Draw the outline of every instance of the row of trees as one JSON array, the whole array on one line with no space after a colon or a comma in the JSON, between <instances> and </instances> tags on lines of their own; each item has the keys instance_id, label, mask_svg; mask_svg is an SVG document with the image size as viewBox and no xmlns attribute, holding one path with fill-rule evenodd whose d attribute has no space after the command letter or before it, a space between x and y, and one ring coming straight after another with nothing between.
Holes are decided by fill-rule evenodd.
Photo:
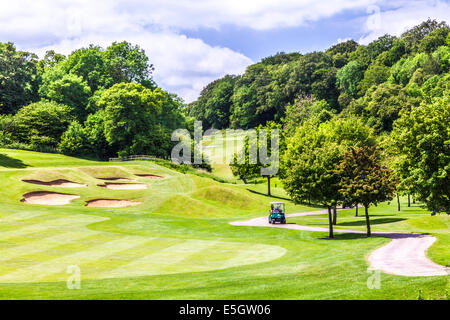
<instances>
[{"instance_id":1,"label":"row of trees","mask_svg":"<svg viewBox=\"0 0 450 320\"><path fill-rule=\"evenodd\" d=\"M61 152L71 155L88 156L102 159L113 156L123 156L133 154L148 154L164 157L169 156L172 145L170 137L173 130L182 127L193 127L193 120L184 115L184 105L181 100L157 87L152 78L153 67L143 49L126 42L113 44L105 49L93 45L75 51L67 57L50 50L41 61L33 54L16 50L12 43L0 44L0 145L3 146L42 151Z\"/></svg>"},{"instance_id":2,"label":"row of trees","mask_svg":"<svg viewBox=\"0 0 450 320\"><path fill-rule=\"evenodd\" d=\"M249 66L242 76L226 76L211 83L202 91L199 99L188 106L187 110L190 115L204 122L204 126L222 129L230 127L247 129L263 125L268 121L280 122L288 115L291 108L306 96L311 96L317 101L321 101L320 110L347 115L360 115L377 133L390 132L393 128L393 123L399 116L400 111L419 106L421 102L437 95L441 95L449 80L450 56L450 29L446 23L429 20L407 31L399 37L385 35L366 45L360 45L351 40L335 45L324 52L315 52L303 55L296 53L287 54L281 53L267 58L256 64Z\"/></svg>"},{"instance_id":3,"label":"row of trees","mask_svg":"<svg viewBox=\"0 0 450 320\"><path fill-rule=\"evenodd\" d=\"M394 130L388 135L377 135L376 130L365 123L364 119L358 116L343 117L330 114L322 118L316 110L318 102L310 97L305 97L297 108L293 108L286 118L280 141L280 150L281 158L279 175L285 189L295 203L318 203L328 208L330 237L333 237L333 227L337 222L336 206L363 206L365 210L367 234L371 235L369 213L369 207L392 199L395 194L407 194L422 202L433 215L439 212L450 214L450 126L450 90L446 90L443 95L412 109L403 111L398 120L394 122ZM261 167L273 165L273 163L250 162L251 141L247 139L243 149L235 155L231 165L234 175L244 180L261 175ZM281 129L281 125L270 121L266 127L260 126L256 128L257 138L260 130ZM270 175L266 175L268 182L268 193L270 196ZM297 122L298 115L302 115L302 121Z\"/></svg>"}]
</instances>

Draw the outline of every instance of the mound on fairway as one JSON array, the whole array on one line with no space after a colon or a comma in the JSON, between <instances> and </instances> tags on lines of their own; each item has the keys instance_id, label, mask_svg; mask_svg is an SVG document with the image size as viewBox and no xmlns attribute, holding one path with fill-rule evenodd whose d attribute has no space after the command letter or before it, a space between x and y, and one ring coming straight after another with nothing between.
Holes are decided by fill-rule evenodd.
<instances>
[{"instance_id":1,"label":"mound on fairway","mask_svg":"<svg viewBox=\"0 0 450 320\"><path fill-rule=\"evenodd\" d=\"M63 205L70 204L71 200L79 198L81 196L76 195L56 193L55 192L39 191L31 192L23 195L23 199L21 201L28 204L52 205Z\"/></svg>"},{"instance_id":2,"label":"mound on fairway","mask_svg":"<svg viewBox=\"0 0 450 320\"><path fill-rule=\"evenodd\" d=\"M145 184L133 183L105 183L97 186L103 187L108 189L117 190L135 190L146 189L149 187Z\"/></svg>"},{"instance_id":3,"label":"mound on fairway","mask_svg":"<svg viewBox=\"0 0 450 320\"><path fill-rule=\"evenodd\" d=\"M135 175L143 178L154 179L163 179L164 177L158 175L150 174L135 174Z\"/></svg>"},{"instance_id":4,"label":"mound on fairway","mask_svg":"<svg viewBox=\"0 0 450 320\"><path fill-rule=\"evenodd\" d=\"M60 179L47 182L38 180L32 180L22 179L23 182L32 184L39 185L54 187L72 188L83 187L87 187L87 185L74 182L63 179Z\"/></svg>"},{"instance_id":5,"label":"mound on fairway","mask_svg":"<svg viewBox=\"0 0 450 320\"><path fill-rule=\"evenodd\" d=\"M113 199L96 199L88 201L87 200L86 206L89 207L100 207L119 208L124 207L135 206L141 204L141 202L125 200Z\"/></svg>"}]
</instances>

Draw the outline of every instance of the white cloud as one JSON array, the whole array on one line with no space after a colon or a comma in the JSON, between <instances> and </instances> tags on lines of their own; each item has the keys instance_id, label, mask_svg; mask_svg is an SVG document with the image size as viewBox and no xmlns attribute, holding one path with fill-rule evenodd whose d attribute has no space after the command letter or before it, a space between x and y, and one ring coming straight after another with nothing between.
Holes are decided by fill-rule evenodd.
<instances>
[{"instance_id":1,"label":"white cloud","mask_svg":"<svg viewBox=\"0 0 450 320\"><path fill-rule=\"evenodd\" d=\"M410 28L421 23L429 18L449 22L448 20L450 16L450 5L448 2L437 0L421 0L417 1L393 1L388 4L393 9L377 10L375 6L369 13L371 15L366 21L364 28L365 35L358 41L363 44L367 44L372 41L385 34L388 34L398 36Z\"/></svg>"},{"instance_id":2,"label":"white cloud","mask_svg":"<svg viewBox=\"0 0 450 320\"><path fill-rule=\"evenodd\" d=\"M400 33L406 27L411 27L429 16L439 18L449 16L448 4L438 1L431 2L423 0L412 3L408 1L396 1L393 5L384 3L384 0L337 0L333 1L301 0L145 0L76 0L72 1L50 0L18 0L0 2L0 41L14 41L21 49L28 50L41 54L50 48L62 53L68 54L73 50L91 43L106 46L112 42L125 40L139 45L145 49L155 67L155 79L162 87L179 94L187 101L194 100L202 88L209 82L226 74L242 73L252 61L241 53L222 47L214 47L199 39L189 38L183 35L183 30L202 28L219 28L230 25L264 30L286 27L294 27L334 15L348 9L364 10L377 3L394 9L381 13L382 21L379 29L365 29L366 35L360 40L367 41L384 33Z\"/></svg>"}]
</instances>

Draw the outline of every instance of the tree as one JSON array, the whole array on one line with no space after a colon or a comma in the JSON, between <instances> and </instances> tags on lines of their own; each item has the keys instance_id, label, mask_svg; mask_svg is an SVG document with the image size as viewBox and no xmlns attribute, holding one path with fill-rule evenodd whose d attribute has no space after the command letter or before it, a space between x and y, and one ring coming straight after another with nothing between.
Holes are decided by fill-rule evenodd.
<instances>
[{"instance_id":1,"label":"tree","mask_svg":"<svg viewBox=\"0 0 450 320\"><path fill-rule=\"evenodd\" d=\"M62 135L66 130L74 119L72 111L69 107L52 102L42 101L41 102L33 103L20 109L14 117L16 128L14 134L15 139L20 142L30 144L37 147L52 147L56 148Z\"/></svg>"},{"instance_id":2,"label":"tree","mask_svg":"<svg viewBox=\"0 0 450 320\"><path fill-rule=\"evenodd\" d=\"M418 200L422 201L433 214L440 212L450 213L450 147L449 143L450 133L448 126L450 122L450 96L448 90L443 97L435 98L431 103L425 102L410 111L405 111L395 123L392 135L392 149L397 156L396 169L401 177L400 187L410 191Z\"/></svg>"},{"instance_id":3,"label":"tree","mask_svg":"<svg viewBox=\"0 0 450 320\"><path fill-rule=\"evenodd\" d=\"M294 134L297 127L309 119L316 118L321 122L325 122L331 118L335 111L336 110L331 109L325 100L318 101L311 95L306 96L301 96L292 104L288 104L286 108L285 118L283 119L284 125L283 129L286 136L290 136Z\"/></svg>"},{"instance_id":4,"label":"tree","mask_svg":"<svg viewBox=\"0 0 450 320\"><path fill-rule=\"evenodd\" d=\"M381 202L392 199L395 189L395 182L392 171L381 164L380 157L375 147L370 148L366 147L352 148L344 154L342 160L333 172L340 177L340 187L339 191L343 199L351 203L362 204L365 209L365 213L367 229L367 237L371 236L370 220L368 210L370 205L375 205Z\"/></svg>"},{"instance_id":5,"label":"tree","mask_svg":"<svg viewBox=\"0 0 450 320\"><path fill-rule=\"evenodd\" d=\"M332 225L337 223L337 213L332 217L331 210L340 203L358 204L351 202L345 202L339 192L339 176L333 171L336 165L340 162L345 151L352 147L374 146L376 141L372 129L365 125L361 118L353 116L347 118L333 118L327 122L321 123L313 118L297 128L295 134L287 140L287 148L282 158L281 177L284 187L296 203L315 201L329 208L330 219L331 223L330 234L332 233Z\"/></svg>"},{"instance_id":6,"label":"tree","mask_svg":"<svg viewBox=\"0 0 450 320\"><path fill-rule=\"evenodd\" d=\"M57 64L67 58L65 56L57 53L53 50L48 50L50 51L47 51L43 59L39 60L37 64L37 70L40 75L44 74L47 71L52 68Z\"/></svg>"},{"instance_id":7,"label":"tree","mask_svg":"<svg viewBox=\"0 0 450 320\"><path fill-rule=\"evenodd\" d=\"M168 150L164 149L164 143L170 140L164 133L162 126L158 122L158 118L161 113L162 108L163 94L160 89L151 90L139 84L131 83L120 83L103 92L102 96L98 102L99 107L104 110L104 131L106 139L111 147L118 151L119 156L142 154L148 154L156 156L167 155Z\"/></svg>"},{"instance_id":8,"label":"tree","mask_svg":"<svg viewBox=\"0 0 450 320\"><path fill-rule=\"evenodd\" d=\"M104 53L105 58L106 58L110 74L114 83L129 82L134 82L139 83L149 88L153 89L156 87L151 79L154 66L149 63L149 59L144 50L137 45L133 45L125 41L119 43L113 42L111 46L108 47Z\"/></svg>"},{"instance_id":9,"label":"tree","mask_svg":"<svg viewBox=\"0 0 450 320\"><path fill-rule=\"evenodd\" d=\"M399 113L403 110L411 108L414 102L406 93L406 92L400 85L384 83L376 87L373 87L367 91L364 100L366 107L365 109L369 114L368 124L372 126L378 133L384 131L392 131L393 122L399 117Z\"/></svg>"},{"instance_id":10,"label":"tree","mask_svg":"<svg viewBox=\"0 0 450 320\"><path fill-rule=\"evenodd\" d=\"M87 139L84 132L83 127L78 121L73 121L68 128L63 134L61 138L58 148L63 154L75 156L78 155L85 155L89 152L86 149L87 143Z\"/></svg>"},{"instance_id":11,"label":"tree","mask_svg":"<svg viewBox=\"0 0 450 320\"><path fill-rule=\"evenodd\" d=\"M15 114L19 108L29 103L37 100L37 79L36 72L37 56L32 53L17 51L13 43L0 43L0 114Z\"/></svg>"},{"instance_id":12,"label":"tree","mask_svg":"<svg viewBox=\"0 0 450 320\"><path fill-rule=\"evenodd\" d=\"M247 183L247 178L261 175L267 177L268 187L268 195L271 196L271 178L278 175L279 164L279 154L282 153L285 148L284 136L281 133L281 125L271 121L264 127L261 125L255 129L255 133L253 137L246 136L243 149L236 154L233 155L233 159L230 165L233 174ZM278 135L271 131L278 130ZM271 173L268 171L276 171L276 173ZM277 152L278 156L277 156L272 152ZM274 170L267 170L270 168L274 168ZM265 140L264 145L260 144ZM273 135L274 141L271 140Z\"/></svg>"},{"instance_id":13,"label":"tree","mask_svg":"<svg viewBox=\"0 0 450 320\"><path fill-rule=\"evenodd\" d=\"M407 50L411 52L415 52L418 48L422 40L428 35L434 31L441 28L448 28L448 25L444 22L439 22L436 20L432 20L429 18L428 20L421 23L421 24L414 27L408 30L402 34L402 38L406 41L407 47L406 45Z\"/></svg>"},{"instance_id":14,"label":"tree","mask_svg":"<svg viewBox=\"0 0 450 320\"><path fill-rule=\"evenodd\" d=\"M327 138L328 134L324 126L320 126L312 121L308 121L302 126L298 127L294 136L288 139L286 151L282 158L282 166L283 168L281 177L285 189L295 203L300 203L308 201L313 201L321 204L327 207L329 219L329 237L334 239L333 227L332 208L336 206L340 201L339 184L339 176L335 174L333 170L341 158L341 152L339 144L333 143Z\"/></svg>"},{"instance_id":15,"label":"tree","mask_svg":"<svg viewBox=\"0 0 450 320\"><path fill-rule=\"evenodd\" d=\"M42 86L39 91L42 98L46 98L52 101L72 107L74 114L78 119L80 121L84 121L87 116L87 107L91 93L91 89L81 77L73 74L65 74L60 78L48 83L48 85Z\"/></svg>"},{"instance_id":16,"label":"tree","mask_svg":"<svg viewBox=\"0 0 450 320\"><path fill-rule=\"evenodd\" d=\"M207 85L201 92L198 100L189 105L188 114L198 120L203 122L203 126L208 128L225 129L230 126L230 119L232 104L232 99L234 87L237 77L228 75Z\"/></svg>"},{"instance_id":17,"label":"tree","mask_svg":"<svg viewBox=\"0 0 450 320\"><path fill-rule=\"evenodd\" d=\"M348 94L356 98L358 90L357 91L358 83L363 79L364 71L360 64L356 61L352 61L348 63L348 64L338 71L336 76L337 80L336 85L346 92Z\"/></svg>"},{"instance_id":18,"label":"tree","mask_svg":"<svg viewBox=\"0 0 450 320\"><path fill-rule=\"evenodd\" d=\"M376 63L372 63L364 73L364 78L358 83L358 89L359 95L363 96L370 87L376 86L388 80L390 73L390 68Z\"/></svg>"}]
</instances>

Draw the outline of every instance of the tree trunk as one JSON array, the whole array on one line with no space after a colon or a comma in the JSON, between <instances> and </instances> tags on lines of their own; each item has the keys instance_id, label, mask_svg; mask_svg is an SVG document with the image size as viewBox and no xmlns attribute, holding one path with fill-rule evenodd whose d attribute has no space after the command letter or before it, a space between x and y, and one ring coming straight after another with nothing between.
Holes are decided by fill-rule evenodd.
<instances>
[{"instance_id":1,"label":"tree trunk","mask_svg":"<svg viewBox=\"0 0 450 320\"><path fill-rule=\"evenodd\" d=\"M413 200L413 204L417 203L416 202L415 198L411 199Z\"/></svg>"},{"instance_id":2,"label":"tree trunk","mask_svg":"<svg viewBox=\"0 0 450 320\"><path fill-rule=\"evenodd\" d=\"M408 193L408 207L411 207L410 195Z\"/></svg>"},{"instance_id":3,"label":"tree trunk","mask_svg":"<svg viewBox=\"0 0 450 320\"><path fill-rule=\"evenodd\" d=\"M270 179L270 175L267 176L268 182L268 196L271 196L271 190Z\"/></svg>"},{"instance_id":4,"label":"tree trunk","mask_svg":"<svg viewBox=\"0 0 450 320\"><path fill-rule=\"evenodd\" d=\"M328 207L329 224L329 238L332 239L334 238L333 229L332 216L331 207Z\"/></svg>"},{"instance_id":5,"label":"tree trunk","mask_svg":"<svg viewBox=\"0 0 450 320\"><path fill-rule=\"evenodd\" d=\"M337 208L335 207L333 207L333 225L337 225Z\"/></svg>"},{"instance_id":6,"label":"tree trunk","mask_svg":"<svg viewBox=\"0 0 450 320\"><path fill-rule=\"evenodd\" d=\"M241 178L244 183L244 184L248 184L247 180L245 176L241 176Z\"/></svg>"},{"instance_id":7,"label":"tree trunk","mask_svg":"<svg viewBox=\"0 0 450 320\"><path fill-rule=\"evenodd\" d=\"M398 211L401 211L400 200L399 194L397 192L397 197Z\"/></svg>"},{"instance_id":8,"label":"tree trunk","mask_svg":"<svg viewBox=\"0 0 450 320\"><path fill-rule=\"evenodd\" d=\"M371 235L370 221L368 211L368 206L365 205L364 208L365 206L365 213L367 229L367 236L370 237Z\"/></svg>"},{"instance_id":9,"label":"tree trunk","mask_svg":"<svg viewBox=\"0 0 450 320\"><path fill-rule=\"evenodd\" d=\"M357 203L356 206L356 217L358 217L358 208L359 208Z\"/></svg>"}]
</instances>

